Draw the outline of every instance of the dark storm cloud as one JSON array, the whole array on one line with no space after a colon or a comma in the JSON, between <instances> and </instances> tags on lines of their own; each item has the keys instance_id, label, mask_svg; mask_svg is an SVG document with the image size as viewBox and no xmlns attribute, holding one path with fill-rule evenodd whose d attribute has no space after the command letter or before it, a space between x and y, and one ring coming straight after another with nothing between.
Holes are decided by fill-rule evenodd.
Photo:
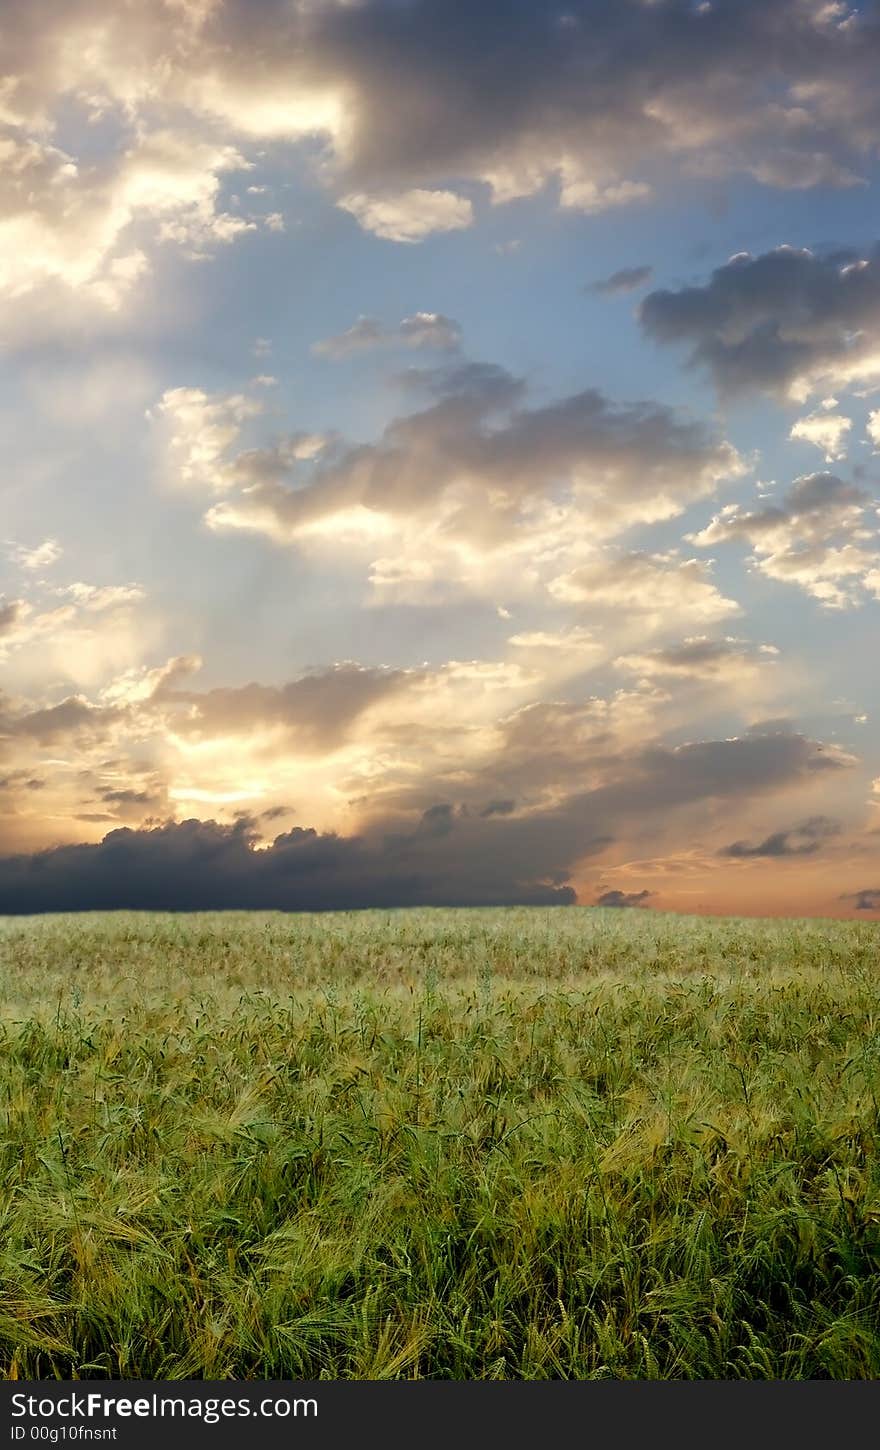
<instances>
[{"instance_id":1,"label":"dark storm cloud","mask_svg":"<svg viewBox=\"0 0 880 1450\"><path fill-rule=\"evenodd\" d=\"M755 845L739 839L721 850L720 855L735 858L774 858L795 857L814 854L819 851L824 843L841 832L841 827L839 823L825 816L816 816L808 819L798 825L772 833Z\"/></svg>"},{"instance_id":2,"label":"dark storm cloud","mask_svg":"<svg viewBox=\"0 0 880 1450\"><path fill-rule=\"evenodd\" d=\"M650 293L639 307L644 334L662 343L681 343L690 348L691 363L706 366L723 393L755 389L784 394L793 386L805 395L815 381L827 376L832 387L837 377L858 376L859 361L876 353L880 340L880 249L840 252L825 256L787 246L756 256L743 252L715 270L706 284Z\"/></svg>"},{"instance_id":3,"label":"dark storm cloud","mask_svg":"<svg viewBox=\"0 0 880 1450\"><path fill-rule=\"evenodd\" d=\"M437 904L564 904L574 899L570 888L508 879L489 862L451 882L416 847L418 831L411 839L415 849L370 847L363 840L297 828L276 838L270 847L256 852L248 821L228 825L192 820L135 831L126 829L110 832L99 845L62 846L38 854L0 859L0 914L91 909L258 909L313 910Z\"/></svg>"},{"instance_id":4,"label":"dark storm cloud","mask_svg":"<svg viewBox=\"0 0 880 1450\"><path fill-rule=\"evenodd\" d=\"M856 892L843 895L840 899L853 902L856 910L870 912L880 912L880 887L862 889Z\"/></svg>"},{"instance_id":5,"label":"dark storm cloud","mask_svg":"<svg viewBox=\"0 0 880 1450\"><path fill-rule=\"evenodd\" d=\"M637 267L620 269L607 278L596 281L589 286L588 290L603 297L611 297L634 291L647 284L653 274L653 268L649 264Z\"/></svg>"},{"instance_id":6,"label":"dark storm cloud","mask_svg":"<svg viewBox=\"0 0 880 1450\"><path fill-rule=\"evenodd\" d=\"M595 904L600 907L631 908L638 908L644 906L653 893L646 889L636 892L628 893L618 889L612 889L601 894L597 899Z\"/></svg>"},{"instance_id":7,"label":"dark storm cloud","mask_svg":"<svg viewBox=\"0 0 880 1450\"><path fill-rule=\"evenodd\" d=\"M113 908L175 909L248 908L313 909L405 905L554 904L574 900L570 879L577 863L608 846L618 826L703 800L743 798L808 781L816 772L844 767L847 762L799 735L779 734L648 749L606 760L606 769L615 777L606 785L573 794L560 805L519 815L478 815L447 800L426 807L415 822L404 814L373 819L356 838L298 828L278 836L267 849L256 850L256 824L245 816L230 826L192 820L137 830L114 830L99 845L74 845L0 859L0 913Z\"/></svg>"},{"instance_id":8,"label":"dark storm cloud","mask_svg":"<svg viewBox=\"0 0 880 1450\"><path fill-rule=\"evenodd\" d=\"M454 806L449 803L440 803L430 807L423 812L419 826L419 831L429 835L438 836L446 836L453 829L454 813Z\"/></svg>"}]
</instances>

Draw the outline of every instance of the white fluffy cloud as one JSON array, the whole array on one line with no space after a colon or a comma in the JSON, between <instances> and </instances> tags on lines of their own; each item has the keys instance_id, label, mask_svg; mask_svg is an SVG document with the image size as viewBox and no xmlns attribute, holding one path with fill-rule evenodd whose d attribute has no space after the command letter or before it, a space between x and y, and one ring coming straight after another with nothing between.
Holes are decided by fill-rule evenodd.
<instances>
[{"instance_id":1,"label":"white fluffy cloud","mask_svg":"<svg viewBox=\"0 0 880 1450\"><path fill-rule=\"evenodd\" d=\"M469 199L447 190L430 190L415 188L395 195L373 196L362 193L352 193L341 198L338 205L355 217L361 227L379 238L400 243L418 243L433 233L459 230L471 226L473 221L473 206Z\"/></svg>"},{"instance_id":2,"label":"white fluffy cloud","mask_svg":"<svg viewBox=\"0 0 880 1450\"><path fill-rule=\"evenodd\" d=\"M86 303L116 311L148 266L146 242L175 242L192 255L203 255L206 248L231 241L257 224L222 210L218 204L222 176L247 164L235 146L161 130L131 139L105 165L83 164L57 147L32 137L0 136L0 174L4 180L0 204L0 287L11 304L31 300L35 307L48 307L47 289L58 289L61 300L79 297Z\"/></svg>"},{"instance_id":3,"label":"white fluffy cloud","mask_svg":"<svg viewBox=\"0 0 880 1450\"><path fill-rule=\"evenodd\" d=\"M880 598L880 539L869 509L870 497L866 492L828 472L801 476L792 485L780 504L751 511L734 504L725 507L704 529L687 538L702 548L739 540L752 546L754 566L770 579L796 584L828 608L840 609L855 606L867 596Z\"/></svg>"},{"instance_id":4,"label":"white fluffy cloud","mask_svg":"<svg viewBox=\"0 0 880 1450\"><path fill-rule=\"evenodd\" d=\"M828 411L819 411L797 420L790 430L790 439L808 442L820 449L828 462L840 461L846 457L848 436L853 426L851 418Z\"/></svg>"},{"instance_id":5,"label":"white fluffy cloud","mask_svg":"<svg viewBox=\"0 0 880 1450\"><path fill-rule=\"evenodd\" d=\"M627 612L661 619L668 626L674 622L713 622L741 612L738 603L721 595L711 580L706 564L696 559L681 560L677 556L631 552L584 565L551 581L550 592L561 602L585 605L595 609Z\"/></svg>"},{"instance_id":6,"label":"white fluffy cloud","mask_svg":"<svg viewBox=\"0 0 880 1450\"><path fill-rule=\"evenodd\" d=\"M264 407L260 401L240 393L225 395L210 395L201 389L180 387L165 391L155 408L148 413L149 418L165 428L170 468L173 477L186 486L221 491L231 485L228 451L238 441L243 423L261 413Z\"/></svg>"},{"instance_id":7,"label":"white fluffy cloud","mask_svg":"<svg viewBox=\"0 0 880 1450\"><path fill-rule=\"evenodd\" d=\"M58 541L49 537L39 544L31 546L11 541L8 546L8 553L11 560L24 570L36 572L50 567L61 558L63 551Z\"/></svg>"}]
</instances>

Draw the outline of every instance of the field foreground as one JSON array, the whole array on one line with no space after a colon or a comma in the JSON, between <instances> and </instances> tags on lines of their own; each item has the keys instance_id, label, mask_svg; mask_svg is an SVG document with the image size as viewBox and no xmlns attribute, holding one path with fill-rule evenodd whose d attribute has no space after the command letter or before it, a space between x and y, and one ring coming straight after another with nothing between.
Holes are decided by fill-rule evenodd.
<instances>
[{"instance_id":1,"label":"field foreground","mask_svg":"<svg viewBox=\"0 0 880 1450\"><path fill-rule=\"evenodd\" d=\"M130 914L0 919L0 1374L6 1377L513 1378L880 1377L880 928L870 924L706 920L561 907L555 910L411 911L311 916Z\"/></svg>"}]
</instances>

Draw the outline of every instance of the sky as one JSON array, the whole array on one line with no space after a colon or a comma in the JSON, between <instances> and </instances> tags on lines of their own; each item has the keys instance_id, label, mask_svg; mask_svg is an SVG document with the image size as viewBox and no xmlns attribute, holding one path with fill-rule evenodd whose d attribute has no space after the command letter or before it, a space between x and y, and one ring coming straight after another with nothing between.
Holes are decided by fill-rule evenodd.
<instances>
[{"instance_id":1,"label":"sky","mask_svg":"<svg viewBox=\"0 0 880 1450\"><path fill-rule=\"evenodd\" d=\"M181 0L33 0L0 16L0 913L109 908L340 908L420 905L597 904L684 913L880 917L880 240L880 5L827 0Z\"/></svg>"}]
</instances>

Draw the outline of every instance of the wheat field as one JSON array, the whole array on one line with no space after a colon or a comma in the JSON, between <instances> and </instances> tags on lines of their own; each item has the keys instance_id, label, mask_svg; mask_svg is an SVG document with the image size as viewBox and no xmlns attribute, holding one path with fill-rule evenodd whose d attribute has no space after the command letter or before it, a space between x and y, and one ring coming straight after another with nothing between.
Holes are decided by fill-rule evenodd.
<instances>
[{"instance_id":1,"label":"wheat field","mask_svg":"<svg viewBox=\"0 0 880 1450\"><path fill-rule=\"evenodd\" d=\"M0 919L0 1374L7 1378L834 1378L880 1376L880 927L870 923L697 919L634 911L507 909L322 914L87 915Z\"/></svg>"}]
</instances>

